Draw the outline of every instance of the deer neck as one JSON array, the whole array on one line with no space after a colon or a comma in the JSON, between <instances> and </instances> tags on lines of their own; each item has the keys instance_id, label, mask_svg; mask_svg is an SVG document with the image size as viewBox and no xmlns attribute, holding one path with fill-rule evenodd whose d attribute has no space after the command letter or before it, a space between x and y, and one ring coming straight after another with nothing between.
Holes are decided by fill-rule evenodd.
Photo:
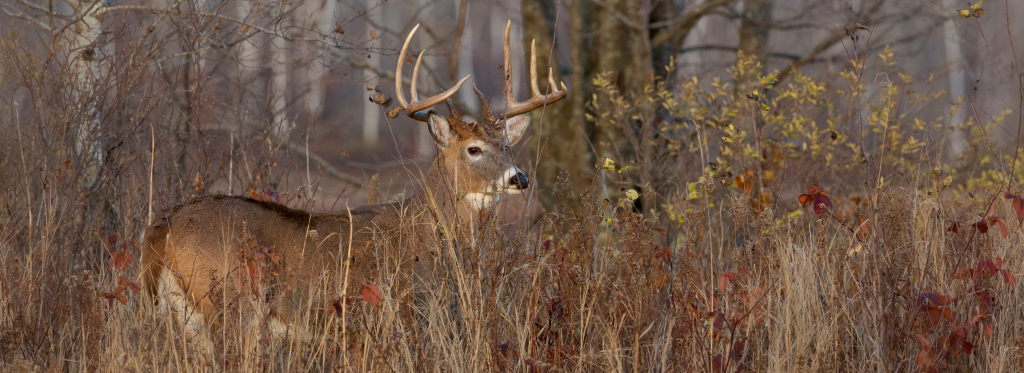
<instances>
[{"instance_id":1,"label":"deer neck","mask_svg":"<svg viewBox=\"0 0 1024 373\"><path fill-rule=\"evenodd\" d=\"M472 229L487 212L501 197L496 195L490 195L470 192L463 183L457 181L450 170L452 166L445 163L443 155L440 155L432 165L423 183L423 190L412 198L414 203L423 207L425 212L424 216L430 216L437 225L449 225L457 231L466 230L465 234L470 234Z\"/></svg>"}]
</instances>

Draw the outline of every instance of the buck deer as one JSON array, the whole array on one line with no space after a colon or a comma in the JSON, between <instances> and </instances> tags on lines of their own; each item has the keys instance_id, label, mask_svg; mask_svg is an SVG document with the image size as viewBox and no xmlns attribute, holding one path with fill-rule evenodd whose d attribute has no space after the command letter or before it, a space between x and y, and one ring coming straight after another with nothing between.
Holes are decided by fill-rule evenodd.
<instances>
[{"instance_id":1,"label":"buck deer","mask_svg":"<svg viewBox=\"0 0 1024 373\"><path fill-rule=\"evenodd\" d=\"M531 46L530 75L531 99L516 103L511 88L505 88L506 109L493 110L482 93L473 86L483 109L480 123L467 123L447 102L450 116L444 117L428 109L455 94L469 76L442 93L420 101L416 86L423 51L417 58L411 81L411 101L406 102L402 87L402 64L417 26L407 35L396 66L396 93L399 105L410 118L426 123L440 151L426 175L419 193L398 202L365 206L342 212L307 212L264 201L234 196L203 196L173 208L144 231L142 255L142 281L162 312L170 312L181 326L203 344L210 343L202 328L221 311L212 298L232 299L251 291L250 299L266 303L271 331L279 337L309 305L326 309L332 300L311 291L323 282L324 273L339 274L346 288L358 280L370 281L377 270L380 242L403 242L392 265L404 271L416 266L415 273L432 272L431 252L440 250L441 238L457 248L470 240L472 219L494 204L503 193L519 193L530 185L525 175L514 165L508 149L522 138L530 122L530 112L566 97L564 83L559 90L549 75L550 93L542 96L537 85L535 54ZM504 43L504 79L510 82L509 23L506 28ZM258 289L253 271L276 279Z\"/></svg>"}]
</instances>

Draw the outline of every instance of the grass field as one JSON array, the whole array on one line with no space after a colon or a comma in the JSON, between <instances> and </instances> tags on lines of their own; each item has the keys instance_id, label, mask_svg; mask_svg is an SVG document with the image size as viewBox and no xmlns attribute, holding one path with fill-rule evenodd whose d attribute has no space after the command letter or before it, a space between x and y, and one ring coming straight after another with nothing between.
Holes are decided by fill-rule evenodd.
<instances>
[{"instance_id":1,"label":"grass field","mask_svg":"<svg viewBox=\"0 0 1024 373\"><path fill-rule=\"evenodd\" d=\"M587 169L588 190L571 190L567 172L553 189L533 191L558 202L541 208L537 199L509 225L496 219L473 246L444 247L442 279L429 285L411 283L382 256L380 275L348 293L329 272L300 319L318 336L308 343L270 338L261 297L215 297L224 306L212 356L207 358L186 333L139 291L139 234L161 211L198 195L228 192L274 199L296 208L327 209L347 191L321 189L307 174L308 157L296 156L264 134L229 131L220 137L179 127L169 99L145 87L123 91L133 104L104 106L110 122L101 160L84 156L67 124L88 105L58 107L52 117L42 108L62 91L56 76L24 74L17 78L28 106L9 106L0 153L0 360L4 371L330 371L757 372L1011 372L1024 370L1024 302L1018 280L1024 260L1024 243L1021 157L1016 141L1000 141L1020 133L1020 103L977 103L965 95L951 109L968 111L966 122L950 125L944 102L951 99L923 75L900 70L892 51L875 56L857 54L834 82L824 83L799 74L778 85L744 58L714 81L655 81L646 92L617 92L611 74L600 76L588 116L604 134L594 145L599 164ZM945 148L951 133L959 131L966 135L965 151L952 157ZM36 71L34 65L10 65L7 73ZM179 147L181 136L200 136ZM923 119L941 107L939 119Z\"/></svg>"}]
</instances>

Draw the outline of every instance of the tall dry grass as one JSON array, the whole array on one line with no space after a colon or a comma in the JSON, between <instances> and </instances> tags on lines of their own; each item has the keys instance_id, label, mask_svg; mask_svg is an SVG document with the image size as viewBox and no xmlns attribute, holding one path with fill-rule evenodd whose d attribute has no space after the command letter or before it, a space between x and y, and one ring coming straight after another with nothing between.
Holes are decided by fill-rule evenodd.
<instances>
[{"instance_id":1,"label":"tall dry grass","mask_svg":"<svg viewBox=\"0 0 1024 373\"><path fill-rule=\"evenodd\" d=\"M1016 143L994 141L991 133L1020 115L1019 107L985 119L977 115L950 129L943 120L921 120L946 94L900 70L891 50L877 56L856 53L839 80L825 83L800 75L778 85L745 57L715 81L657 81L645 92L616 92L613 72L598 78L589 116L603 134L593 149L613 162L597 164L588 190L571 190L567 172L550 192L558 201L585 201L526 218L512 229L494 215L471 246L439 243L444 276L429 284L410 283L388 255L388 242L379 243L379 276L358 292L341 291L339 273L325 273L296 323L314 332L311 341L271 339L263 296L229 297L213 288L208 295L224 308L212 333L213 358L206 357L191 336L138 292L138 235L159 211L200 194L228 191L277 200L294 207L322 209L343 192L320 190L302 170L309 158L289 155L273 136L236 111L238 102L256 99L242 86L189 79L188 68L165 72L156 62L124 53L110 56L114 68L97 84L97 96L67 95L76 88L62 78L66 60L39 52L15 38L4 40L3 88L5 141L0 150L0 362L10 371L495 371L772 371L1020 371L1024 304L1017 281L1024 258L1019 192L1022 176ZM74 126L98 96L103 131L91 133L103 157L76 148L82 128ZM971 141L960 158L944 161L943 145L950 130L966 130ZM214 117L239 128L208 130L189 124ZM823 191L810 190L811 206L801 206L799 194L816 183ZM137 48L161 49L160 40L142 39ZM961 98L955 109L967 110L976 103ZM148 79L143 73L163 70L166 78ZM754 95L735 89L739 85L757 87Z\"/></svg>"}]
</instances>

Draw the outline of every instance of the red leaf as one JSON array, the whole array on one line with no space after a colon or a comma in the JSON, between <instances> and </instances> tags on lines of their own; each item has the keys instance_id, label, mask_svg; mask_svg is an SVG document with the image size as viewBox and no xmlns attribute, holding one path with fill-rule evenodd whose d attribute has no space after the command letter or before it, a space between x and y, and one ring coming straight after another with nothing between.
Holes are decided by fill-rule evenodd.
<instances>
[{"instance_id":1,"label":"red leaf","mask_svg":"<svg viewBox=\"0 0 1024 373\"><path fill-rule=\"evenodd\" d=\"M806 194L801 194L798 198L799 201L802 207L806 206L806 204L810 203L814 198L813 196Z\"/></svg>"},{"instance_id":2,"label":"red leaf","mask_svg":"<svg viewBox=\"0 0 1024 373\"><path fill-rule=\"evenodd\" d=\"M717 313L713 322L713 326L717 329L721 329L724 325L725 321L725 315L721 313Z\"/></svg>"},{"instance_id":3,"label":"red leaf","mask_svg":"<svg viewBox=\"0 0 1024 373\"><path fill-rule=\"evenodd\" d=\"M973 350L974 346L972 343L964 341L962 344L962 348L965 354L970 354Z\"/></svg>"},{"instance_id":4,"label":"red leaf","mask_svg":"<svg viewBox=\"0 0 1024 373\"><path fill-rule=\"evenodd\" d=\"M1006 225L1002 222L1000 218L996 217L990 217L989 220L990 224L998 224L1001 230L1003 236L1005 239L1008 235L1008 231Z\"/></svg>"},{"instance_id":5,"label":"red leaf","mask_svg":"<svg viewBox=\"0 0 1024 373\"><path fill-rule=\"evenodd\" d=\"M369 302L373 304L379 308L380 307L379 303L383 301L383 299L380 294L380 289L375 285L364 285L361 290L363 301Z\"/></svg>"},{"instance_id":6,"label":"red leaf","mask_svg":"<svg viewBox=\"0 0 1024 373\"><path fill-rule=\"evenodd\" d=\"M741 338L734 343L732 347L732 352L731 356L733 360L738 362L742 359L743 355L744 346L745 344L746 338Z\"/></svg>"},{"instance_id":7,"label":"red leaf","mask_svg":"<svg viewBox=\"0 0 1024 373\"><path fill-rule=\"evenodd\" d=\"M1019 195L1014 194L1010 191L1006 191L1004 195L1004 199L1011 199L1011 204L1012 208L1016 215L1018 219L1024 218L1024 198Z\"/></svg>"},{"instance_id":8,"label":"red leaf","mask_svg":"<svg viewBox=\"0 0 1024 373\"><path fill-rule=\"evenodd\" d=\"M336 317L340 318L344 315L342 313L343 309L343 305L341 303L341 296L337 293L333 293L332 296L334 299L329 310L335 313Z\"/></svg>"},{"instance_id":9,"label":"red leaf","mask_svg":"<svg viewBox=\"0 0 1024 373\"><path fill-rule=\"evenodd\" d=\"M108 247L112 247L117 243L118 239L118 235L117 233L113 233L109 235L108 235L106 239L105 238L105 243Z\"/></svg>"},{"instance_id":10,"label":"red leaf","mask_svg":"<svg viewBox=\"0 0 1024 373\"><path fill-rule=\"evenodd\" d=\"M103 298L108 300L108 306L113 306L113 300L117 300L124 305L126 304L126 298L119 293L98 293L98 297Z\"/></svg>"},{"instance_id":11,"label":"red leaf","mask_svg":"<svg viewBox=\"0 0 1024 373\"><path fill-rule=\"evenodd\" d=\"M923 350L931 349L930 348L930 342L920 334L915 335L915 336L918 342L921 346Z\"/></svg>"},{"instance_id":12,"label":"red leaf","mask_svg":"<svg viewBox=\"0 0 1024 373\"><path fill-rule=\"evenodd\" d=\"M983 317L983 315L979 315L981 314L973 316L970 323L973 325L979 322Z\"/></svg>"},{"instance_id":13,"label":"red leaf","mask_svg":"<svg viewBox=\"0 0 1024 373\"><path fill-rule=\"evenodd\" d=\"M943 311L937 308L933 308L926 311L928 318L928 320L932 326L937 325L940 320L942 316Z\"/></svg>"},{"instance_id":14,"label":"red leaf","mask_svg":"<svg viewBox=\"0 0 1024 373\"><path fill-rule=\"evenodd\" d=\"M988 224L983 220L974 224L975 228L981 233L983 234L987 233L988 229Z\"/></svg>"},{"instance_id":15,"label":"red leaf","mask_svg":"<svg viewBox=\"0 0 1024 373\"><path fill-rule=\"evenodd\" d=\"M955 222L952 222L950 227L946 230L949 232L955 233L956 234L960 234L959 223Z\"/></svg>"},{"instance_id":16,"label":"red leaf","mask_svg":"<svg viewBox=\"0 0 1024 373\"><path fill-rule=\"evenodd\" d=\"M735 281L736 276L734 272L728 272L719 276L719 287L720 291L725 292L730 281Z\"/></svg>"},{"instance_id":17,"label":"red leaf","mask_svg":"<svg viewBox=\"0 0 1024 373\"><path fill-rule=\"evenodd\" d=\"M977 266L977 270L976 274L981 278L987 279L999 271L995 264L990 260L984 260L979 262Z\"/></svg>"},{"instance_id":18,"label":"red leaf","mask_svg":"<svg viewBox=\"0 0 1024 373\"><path fill-rule=\"evenodd\" d=\"M115 268L123 272L128 264L133 264L133 258L128 252L119 250L110 251L111 258L109 260L109 265L113 268Z\"/></svg>"},{"instance_id":19,"label":"red leaf","mask_svg":"<svg viewBox=\"0 0 1024 373\"><path fill-rule=\"evenodd\" d=\"M715 372L724 372L725 368L725 367L723 363L724 357L720 354L719 354L714 357L713 356L712 365L712 371Z\"/></svg>"},{"instance_id":20,"label":"red leaf","mask_svg":"<svg viewBox=\"0 0 1024 373\"><path fill-rule=\"evenodd\" d=\"M814 185L808 188L808 194L803 194L798 197L802 207L804 207L809 203L811 204L816 214L821 215L825 213L827 209L832 209L833 205L830 199L823 189L815 183Z\"/></svg>"},{"instance_id":21,"label":"red leaf","mask_svg":"<svg viewBox=\"0 0 1024 373\"><path fill-rule=\"evenodd\" d=\"M132 291L133 294L137 294L140 290L140 286L136 283L129 280L124 276L119 276L118 279L119 287L127 288Z\"/></svg>"},{"instance_id":22,"label":"red leaf","mask_svg":"<svg viewBox=\"0 0 1024 373\"><path fill-rule=\"evenodd\" d=\"M1007 284L1014 285L1014 287L1017 283L1017 281L1014 275L1008 271L1004 269L1005 270L1000 270L1004 278L1004 282Z\"/></svg>"}]
</instances>

